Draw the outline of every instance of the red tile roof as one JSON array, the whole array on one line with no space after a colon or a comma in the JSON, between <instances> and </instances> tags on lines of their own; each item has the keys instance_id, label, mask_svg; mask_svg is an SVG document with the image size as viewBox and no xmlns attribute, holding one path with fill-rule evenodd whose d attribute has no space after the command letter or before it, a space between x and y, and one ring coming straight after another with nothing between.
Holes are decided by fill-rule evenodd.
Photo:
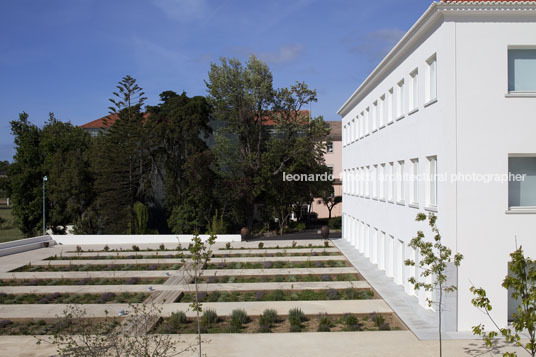
<instances>
[{"instance_id":1,"label":"red tile roof","mask_svg":"<svg viewBox=\"0 0 536 357\"><path fill-rule=\"evenodd\" d=\"M309 120L310 118L310 114L309 110L301 110L299 111L300 115L300 120L302 120L305 122L302 124L306 124ZM263 120L263 124L267 126L272 126L277 125L271 116L266 116L261 120Z\"/></svg>"},{"instance_id":2,"label":"red tile roof","mask_svg":"<svg viewBox=\"0 0 536 357\"><path fill-rule=\"evenodd\" d=\"M531 2L533 1L523 0L441 0L441 2L448 3L483 3L481 4L490 3L499 3L518 2Z\"/></svg>"},{"instance_id":3,"label":"red tile roof","mask_svg":"<svg viewBox=\"0 0 536 357\"><path fill-rule=\"evenodd\" d=\"M101 129L108 128L113 125L118 118L118 113L113 113L115 114L110 114L82 125L80 125L81 128L88 129ZM149 115L149 113L145 113L144 116L145 120Z\"/></svg>"}]
</instances>

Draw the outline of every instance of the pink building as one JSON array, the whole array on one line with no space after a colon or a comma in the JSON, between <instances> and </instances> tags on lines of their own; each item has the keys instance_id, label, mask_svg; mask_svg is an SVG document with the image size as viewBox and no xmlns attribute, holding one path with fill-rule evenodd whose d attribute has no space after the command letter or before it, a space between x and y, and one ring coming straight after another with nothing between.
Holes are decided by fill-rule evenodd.
<instances>
[{"instance_id":1,"label":"pink building","mask_svg":"<svg viewBox=\"0 0 536 357\"><path fill-rule=\"evenodd\" d=\"M342 132L341 121L325 121L330 126L331 130L330 134L328 138L327 149L324 157L326 165L331 168L335 179L334 186L334 192L335 196L342 196L342 188L340 175L342 171ZM315 198L312 205L311 211L317 213L319 218L329 218L329 211L320 198ZM342 201L332 209L331 217L337 217L342 215Z\"/></svg>"}]
</instances>

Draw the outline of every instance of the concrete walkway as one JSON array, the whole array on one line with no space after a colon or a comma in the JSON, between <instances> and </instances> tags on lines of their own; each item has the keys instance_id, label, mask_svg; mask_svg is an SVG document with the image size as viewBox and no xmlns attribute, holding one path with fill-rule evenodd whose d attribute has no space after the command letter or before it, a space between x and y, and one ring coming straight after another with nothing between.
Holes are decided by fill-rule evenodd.
<instances>
[{"instance_id":1,"label":"concrete walkway","mask_svg":"<svg viewBox=\"0 0 536 357\"><path fill-rule=\"evenodd\" d=\"M299 307L307 315L316 315L320 313L337 314L351 313L358 314L368 314L372 312L385 313L392 313L391 309L383 300L377 299L369 300L349 300L327 301L280 301L226 302L203 302L203 309L214 309L221 316L230 315L234 309L244 309L250 316L258 316L266 309L274 309L281 315L286 315L291 308ZM42 319L61 316L68 305L64 304L32 304L22 305L15 304L13 305L0 305L0 319ZM88 317L106 317L106 311L112 316L117 316L120 310L128 311L128 304L85 304L81 307L85 309ZM170 316L172 312L183 311L190 317L194 317L196 312L190 311L190 303L168 303L170 304L154 305L162 309L161 316Z\"/></svg>"},{"instance_id":2,"label":"concrete walkway","mask_svg":"<svg viewBox=\"0 0 536 357\"><path fill-rule=\"evenodd\" d=\"M360 273L363 277L371 286L385 301L414 334L420 339L438 339L438 318L436 313L430 310L423 308L418 302L417 297L406 294L402 286L395 284L392 278L388 278L383 271L380 270L346 241L341 239L331 241L337 246L350 262ZM475 339L471 332L447 332L443 331L442 336L445 339Z\"/></svg>"},{"instance_id":3,"label":"concrete walkway","mask_svg":"<svg viewBox=\"0 0 536 357\"><path fill-rule=\"evenodd\" d=\"M369 357L438 357L438 346L437 341L419 341L410 331L363 331L361 332L314 332L310 333L224 334L209 334L203 335L203 353L208 357L312 357L354 357L358 356ZM33 357L47 357L55 355L55 346L48 344L36 345L36 339L31 336L2 336L0 340L0 350L6 356ZM484 356L488 350L480 341L451 341L444 341L444 356L453 357ZM196 335L170 335L178 348L195 344ZM520 348L502 348L497 352L516 351L522 356ZM198 352L190 352L180 355L186 357L196 357ZM24 345L24 351L20 350Z\"/></svg>"},{"instance_id":4,"label":"concrete walkway","mask_svg":"<svg viewBox=\"0 0 536 357\"><path fill-rule=\"evenodd\" d=\"M147 285L140 284L130 285L67 285L45 286L8 286L0 287L0 292L8 294L50 294L55 293L98 294L106 292L120 293L123 292L180 292L184 291L188 292L195 291L195 284L185 284L184 276L176 276L169 279L178 279L175 283L171 284ZM354 288L355 289L370 289L370 285L365 281L328 281L324 282L277 282L265 283L261 282L257 283L203 283L198 285L201 292L222 291L256 291L265 290L269 291L278 290L317 290L340 289ZM171 300L171 294L165 301L175 301L179 294L176 294L175 298Z\"/></svg>"},{"instance_id":5,"label":"concrete walkway","mask_svg":"<svg viewBox=\"0 0 536 357\"><path fill-rule=\"evenodd\" d=\"M59 279L63 278L68 279L99 278L128 278L132 277L147 278L166 278L172 276L181 275L178 270L153 270L151 271L106 271L44 272L24 272L0 273L0 279ZM358 274L354 267L342 267L338 268L314 268L272 269L213 269L203 271L201 275L205 277L214 276L250 276L305 275L327 275L350 274Z\"/></svg>"}]
</instances>

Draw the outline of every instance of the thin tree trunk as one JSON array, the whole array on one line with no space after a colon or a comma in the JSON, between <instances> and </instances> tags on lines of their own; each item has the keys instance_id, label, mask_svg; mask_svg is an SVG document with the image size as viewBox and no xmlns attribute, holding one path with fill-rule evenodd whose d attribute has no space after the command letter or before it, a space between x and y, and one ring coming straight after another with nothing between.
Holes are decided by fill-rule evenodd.
<instances>
[{"instance_id":1,"label":"thin tree trunk","mask_svg":"<svg viewBox=\"0 0 536 357\"><path fill-rule=\"evenodd\" d=\"M197 266L194 270L194 280L196 295L195 294L196 308L197 322L198 342L198 348L199 352L197 356L202 357L202 353L201 349L202 347L201 340L200 319L199 309L198 292L198 285L197 276L198 272L197 271Z\"/></svg>"},{"instance_id":2,"label":"thin tree trunk","mask_svg":"<svg viewBox=\"0 0 536 357\"><path fill-rule=\"evenodd\" d=\"M440 281L439 284L439 305L438 309L439 317L439 328L438 326L439 332L439 337L440 353L440 357L442 357L442 328L441 324L442 324L441 318L442 304L442 296L443 292L442 289L442 285Z\"/></svg>"}]
</instances>

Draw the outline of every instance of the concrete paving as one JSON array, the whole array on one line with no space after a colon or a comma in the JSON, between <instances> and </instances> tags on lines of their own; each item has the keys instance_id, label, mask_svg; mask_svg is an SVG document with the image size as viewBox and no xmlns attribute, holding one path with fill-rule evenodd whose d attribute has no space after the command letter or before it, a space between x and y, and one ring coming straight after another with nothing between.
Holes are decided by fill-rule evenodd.
<instances>
[{"instance_id":1,"label":"concrete paving","mask_svg":"<svg viewBox=\"0 0 536 357\"><path fill-rule=\"evenodd\" d=\"M418 302L417 297L406 294L403 287L394 283L393 279L386 276L384 272L380 270L346 241L342 239L332 240L350 262L378 293L415 335L420 339L438 339L438 317L436 313L421 306ZM474 337L470 331L458 332L447 332L443 331L442 337L446 339L472 339Z\"/></svg>"},{"instance_id":2,"label":"concrete paving","mask_svg":"<svg viewBox=\"0 0 536 357\"><path fill-rule=\"evenodd\" d=\"M354 357L358 356L371 357L435 357L439 355L437 341L419 341L410 331L363 331L361 332L329 332L295 333L241 334L207 334L203 336L202 352L208 357L296 357L300 356L315 357ZM6 356L33 357L48 357L55 354L55 346L48 344L36 345L36 339L31 336L1 336L0 341L0 351ZM463 357L488 355L488 350L479 340L467 341L444 341L444 356L453 357ZM177 348L194 345L196 341L196 335L170 335ZM519 348L507 348L503 346L497 350L496 354L508 351L515 351L522 355L523 351ZM186 357L197 357L197 352L193 351L180 355ZM24 345L24 351L20 350Z\"/></svg>"},{"instance_id":3,"label":"concrete paving","mask_svg":"<svg viewBox=\"0 0 536 357\"><path fill-rule=\"evenodd\" d=\"M258 316L266 309L274 309L281 315L286 315L291 308L299 307L306 315L316 315L320 313L337 314L351 313L358 314L368 314L372 312L385 313L393 312L384 301L379 299L371 299L369 300L349 300L327 301L280 301L226 302L209 302L203 303L203 309L214 309L221 316L230 315L234 309L244 309L250 316ZM13 305L0 305L0 319L42 319L62 316L68 305L64 304L15 304ZM86 304L82 306L88 317L105 317L107 311L110 316L117 316L120 310L128 311L129 304ZM168 303L154 305L162 309L161 316L168 316L177 311L184 311L190 318L196 315L194 311L190 311L189 303Z\"/></svg>"},{"instance_id":4,"label":"concrete paving","mask_svg":"<svg viewBox=\"0 0 536 357\"><path fill-rule=\"evenodd\" d=\"M41 260L32 262L32 265L37 266L48 266L83 265L107 265L112 264L116 265L139 264L174 264L181 263L181 260L177 258L170 259L166 258L158 258L156 259L99 259L77 260ZM318 261L326 261L330 260L337 261L344 261L347 259L341 255L339 256L301 256L273 257L233 257L221 258L219 257L211 258L210 263L243 263L248 262L255 263L268 261L273 262L305 262L309 261L313 262Z\"/></svg>"},{"instance_id":5,"label":"concrete paving","mask_svg":"<svg viewBox=\"0 0 536 357\"><path fill-rule=\"evenodd\" d=\"M132 277L149 278L157 278L181 275L178 270L154 270L150 271L95 271L73 272L22 272L0 273L0 279L4 280L15 279L59 279L63 278L68 279L97 278L128 278ZM201 275L206 277L211 276L247 276L296 275L353 274L358 274L354 267L341 267L339 268L315 268L273 269L213 269L203 271Z\"/></svg>"},{"instance_id":6,"label":"concrete paving","mask_svg":"<svg viewBox=\"0 0 536 357\"><path fill-rule=\"evenodd\" d=\"M233 255L252 254L258 255L265 254L275 254L279 253L284 254L309 254L314 252L319 253L327 252L330 253L339 253L338 248L332 247L334 248L302 248L280 249L261 249L263 250L255 249L233 250L214 250L213 253L219 255L227 254L231 256ZM103 257L126 256L138 255L139 256L145 256L158 255L164 257L171 255L176 255L180 253L184 254L186 256L191 254L187 251L180 252L176 251L164 251L158 250L156 251L150 251L128 252L124 251L112 252L64 252L58 256L68 257L87 256L99 256Z\"/></svg>"},{"instance_id":7,"label":"concrete paving","mask_svg":"<svg viewBox=\"0 0 536 357\"><path fill-rule=\"evenodd\" d=\"M0 292L8 294L28 294L32 293L37 294L68 293L74 293L78 294L93 293L98 294L106 292L120 293L121 292L146 292L155 291L170 292L195 291L195 284L184 284L184 276L176 276L167 280L178 279L171 284L149 285L138 284L134 285L67 285L45 286L8 286L0 287ZM217 291L247 291L270 290L316 290L339 289L353 288L358 289L369 289L370 285L364 281L327 281L325 282L283 282L261 283L206 283L198 285L200 290L204 292ZM175 301L178 295L172 300L170 296L165 301ZM154 290L147 290L150 288Z\"/></svg>"}]
</instances>

